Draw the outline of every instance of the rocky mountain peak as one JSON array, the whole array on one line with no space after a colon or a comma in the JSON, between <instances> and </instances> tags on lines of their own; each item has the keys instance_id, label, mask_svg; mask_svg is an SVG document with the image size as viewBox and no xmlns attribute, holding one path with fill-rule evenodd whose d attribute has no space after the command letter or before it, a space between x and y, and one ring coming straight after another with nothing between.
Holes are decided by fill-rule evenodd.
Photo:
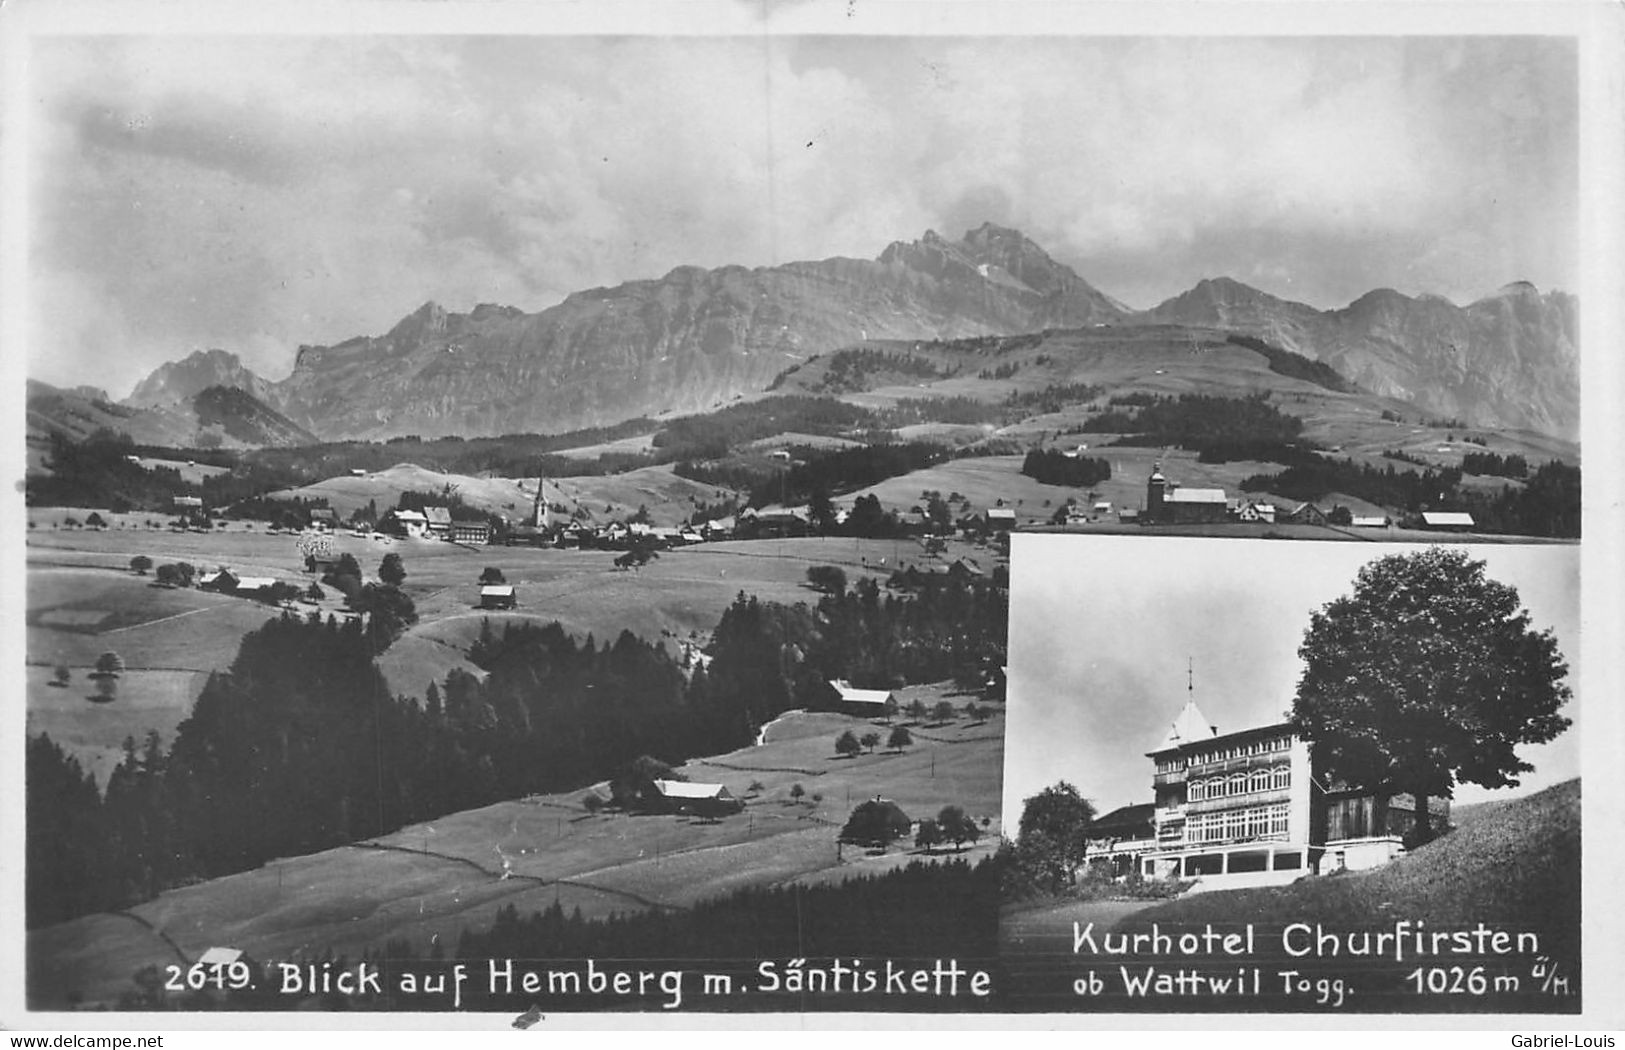
<instances>
[{"instance_id":1,"label":"rocky mountain peak","mask_svg":"<svg viewBox=\"0 0 1625 1050\"><path fill-rule=\"evenodd\" d=\"M193 352L182 360L162 365L138 384L124 403L130 407L147 408L188 402L203 390L213 386L237 387L262 400L268 398L269 384L243 365L237 355L222 349L212 348Z\"/></svg>"}]
</instances>

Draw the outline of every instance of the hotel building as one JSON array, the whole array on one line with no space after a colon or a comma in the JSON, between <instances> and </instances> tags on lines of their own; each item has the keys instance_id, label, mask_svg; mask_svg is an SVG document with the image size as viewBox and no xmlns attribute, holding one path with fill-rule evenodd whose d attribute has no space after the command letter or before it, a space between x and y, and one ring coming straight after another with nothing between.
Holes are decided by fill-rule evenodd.
<instances>
[{"instance_id":1,"label":"hotel building","mask_svg":"<svg viewBox=\"0 0 1625 1050\"><path fill-rule=\"evenodd\" d=\"M1136 870L1144 877L1196 879L1213 888L1284 883L1308 874L1379 866L1404 853L1403 838L1414 825L1414 799L1404 794L1381 800L1370 792L1352 790L1315 775L1309 743L1284 722L1220 734L1190 697L1162 741L1148 756L1153 762L1153 802L1118 809L1091 824L1086 863L1117 877ZM1432 799L1429 812L1439 826L1448 826L1448 800Z\"/></svg>"}]
</instances>

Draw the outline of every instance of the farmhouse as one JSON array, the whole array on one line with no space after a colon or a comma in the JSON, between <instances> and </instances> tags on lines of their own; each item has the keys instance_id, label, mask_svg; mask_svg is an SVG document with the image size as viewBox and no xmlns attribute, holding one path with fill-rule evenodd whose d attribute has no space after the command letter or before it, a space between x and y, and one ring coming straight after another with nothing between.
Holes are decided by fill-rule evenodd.
<instances>
[{"instance_id":1,"label":"farmhouse","mask_svg":"<svg viewBox=\"0 0 1625 1050\"><path fill-rule=\"evenodd\" d=\"M1229 512L1229 504L1224 490L1215 488L1185 488L1167 480L1157 463L1147 483L1146 507L1140 518L1140 524L1183 524L1224 522Z\"/></svg>"},{"instance_id":2,"label":"farmhouse","mask_svg":"<svg viewBox=\"0 0 1625 1050\"><path fill-rule=\"evenodd\" d=\"M987 510L986 515L986 523L989 531L1012 531L1016 525L1016 511L1011 508L994 507Z\"/></svg>"},{"instance_id":3,"label":"farmhouse","mask_svg":"<svg viewBox=\"0 0 1625 1050\"><path fill-rule=\"evenodd\" d=\"M480 608L489 609L510 609L516 606L517 601L515 586L507 584L482 586L480 590Z\"/></svg>"},{"instance_id":4,"label":"farmhouse","mask_svg":"<svg viewBox=\"0 0 1625 1050\"><path fill-rule=\"evenodd\" d=\"M388 513L380 524L381 527L399 536L411 538L421 538L427 534L428 526L427 517L421 512L409 510L395 510Z\"/></svg>"},{"instance_id":5,"label":"farmhouse","mask_svg":"<svg viewBox=\"0 0 1625 1050\"><path fill-rule=\"evenodd\" d=\"M1214 888L1285 883L1308 873L1376 867L1404 853L1403 838L1415 825L1415 800L1401 794L1382 800L1373 794L1330 782L1312 767L1309 743L1284 722L1219 734L1191 697L1187 700L1162 742L1147 754L1153 764L1150 844L1103 834L1085 858L1116 872L1132 857L1145 877L1198 878ZM1429 811L1448 823L1448 800L1430 799Z\"/></svg>"},{"instance_id":6,"label":"farmhouse","mask_svg":"<svg viewBox=\"0 0 1625 1050\"><path fill-rule=\"evenodd\" d=\"M1273 524L1276 519L1277 510L1274 504L1267 501L1247 499L1236 500L1233 508L1232 515L1236 520L1243 522Z\"/></svg>"},{"instance_id":7,"label":"farmhouse","mask_svg":"<svg viewBox=\"0 0 1625 1050\"><path fill-rule=\"evenodd\" d=\"M1424 528L1446 531L1464 531L1471 530L1475 524L1471 514L1464 512L1451 512L1429 511L1422 514Z\"/></svg>"},{"instance_id":8,"label":"farmhouse","mask_svg":"<svg viewBox=\"0 0 1625 1050\"><path fill-rule=\"evenodd\" d=\"M888 704L893 712L897 705L894 695L890 691L853 688L847 680L832 680L827 683L834 694L837 708L845 713L863 717L882 717L888 713Z\"/></svg>"},{"instance_id":9,"label":"farmhouse","mask_svg":"<svg viewBox=\"0 0 1625 1050\"><path fill-rule=\"evenodd\" d=\"M178 510L201 510L203 506L203 502L201 497L177 495L172 498L172 506Z\"/></svg>"},{"instance_id":10,"label":"farmhouse","mask_svg":"<svg viewBox=\"0 0 1625 1050\"><path fill-rule=\"evenodd\" d=\"M1390 519L1385 515L1368 516L1354 515L1351 520L1351 526L1358 528L1386 528L1391 524Z\"/></svg>"},{"instance_id":11,"label":"farmhouse","mask_svg":"<svg viewBox=\"0 0 1625 1050\"><path fill-rule=\"evenodd\" d=\"M725 540L733 537L736 527L736 520L732 515L709 520L701 526L701 530L707 540Z\"/></svg>"},{"instance_id":12,"label":"farmhouse","mask_svg":"<svg viewBox=\"0 0 1625 1050\"><path fill-rule=\"evenodd\" d=\"M687 813L702 816L723 816L741 811L745 804L733 795L725 785L657 779L652 781L653 792L644 797L647 807L660 812Z\"/></svg>"},{"instance_id":13,"label":"farmhouse","mask_svg":"<svg viewBox=\"0 0 1625 1050\"><path fill-rule=\"evenodd\" d=\"M232 593L240 584L239 578L228 569L221 568L213 572L204 573L198 577L197 586L202 590L224 593Z\"/></svg>"},{"instance_id":14,"label":"farmhouse","mask_svg":"<svg viewBox=\"0 0 1625 1050\"><path fill-rule=\"evenodd\" d=\"M452 521L449 508L442 506L426 506L423 511L427 526L428 535L435 538L446 539L450 538L452 530Z\"/></svg>"},{"instance_id":15,"label":"farmhouse","mask_svg":"<svg viewBox=\"0 0 1625 1050\"><path fill-rule=\"evenodd\" d=\"M1293 524L1301 524L1324 525L1328 524L1327 513L1312 502L1303 502L1279 517L1283 522Z\"/></svg>"},{"instance_id":16,"label":"farmhouse","mask_svg":"<svg viewBox=\"0 0 1625 1050\"><path fill-rule=\"evenodd\" d=\"M747 509L738 516L738 531L742 538L771 538L807 536L811 530L808 513L805 507L788 508L768 508L757 510Z\"/></svg>"},{"instance_id":17,"label":"farmhouse","mask_svg":"<svg viewBox=\"0 0 1625 1050\"><path fill-rule=\"evenodd\" d=\"M239 577L229 592L241 596L258 597L262 591L267 591L278 582L273 578L267 577Z\"/></svg>"},{"instance_id":18,"label":"farmhouse","mask_svg":"<svg viewBox=\"0 0 1625 1050\"><path fill-rule=\"evenodd\" d=\"M312 525L319 529L326 530L337 529L339 522L336 511L329 507L318 507L310 509L309 514Z\"/></svg>"}]
</instances>

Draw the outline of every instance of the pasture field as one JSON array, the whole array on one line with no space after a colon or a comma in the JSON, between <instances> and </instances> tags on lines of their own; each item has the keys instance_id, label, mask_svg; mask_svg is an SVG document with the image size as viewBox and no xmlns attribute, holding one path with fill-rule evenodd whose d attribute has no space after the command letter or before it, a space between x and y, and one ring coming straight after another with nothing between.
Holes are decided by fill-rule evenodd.
<instances>
[{"instance_id":1,"label":"pasture field","mask_svg":"<svg viewBox=\"0 0 1625 1050\"><path fill-rule=\"evenodd\" d=\"M1024 456L992 456L959 459L886 480L836 501L848 507L859 495L875 495L884 506L906 508L922 504L921 491L937 490L946 498L956 491L968 499L974 512L980 514L1002 502L1004 507L1015 510L1019 526L1045 524L1069 498L1086 504L1088 491L1098 492L1098 500L1113 503L1112 521L1120 509L1144 506L1147 479L1159 462L1168 477L1186 487L1224 487L1231 496L1240 496L1239 481L1247 475L1280 468L1250 460L1211 465L1197 462L1197 453L1182 450L1135 447L1094 447L1091 441L1101 435L1075 435L1055 440L1054 444L1065 449L1086 442L1092 444L1082 455L1106 460L1112 467L1112 476L1089 491L1069 486L1044 484L1021 473ZM952 507L956 516L961 512L956 501Z\"/></svg>"},{"instance_id":2,"label":"pasture field","mask_svg":"<svg viewBox=\"0 0 1625 1050\"><path fill-rule=\"evenodd\" d=\"M342 519L373 502L380 513L396 506L402 492L441 493L449 489L469 505L519 521L530 514L536 491L535 478L482 477L440 472L408 463L361 476L341 475L299 488L272 493L271 498L325 498ZM645 507L656 524L675 525L687 520L700 502L715 502L733 494L729 491L680 478L669 465L642 468L614 475L547 478L547 500L580 512L587 522L622 520Z\"/></svg>"},{"instance_id":3,"label":"pasture field","mask_svg":"<svg viewBox=\"0 0 1625 1050\"><path fill-rule=\"evenodd\" d=\"M116 682L115 698L108 701L86 675L88 668L78 669L65 687L55 685L50 666L29 666L26 670L26 730L29 737L43 733L80 761L82 767L95 776L98 786L105 788L112 772L123 756L122 741L129 736L141 747L149 730L156 730L166 748L206 682L207 673L192 671L125 671Z\"/></svg>"},{"instance_id":4,"label":"pasture field","mask_svg":"<svg viewBox=\"0 0 1625 1050\"><path fill-rule=\"evenodd\" d=\"M128 528L120 515L108 530L36 529L28 535L26 708L31 732L46 731L105 784L126 736L157 728L167 741L188 713L209 671L229 667L242 637L282 611L255 601L192 589L163 588L129 570L130 557L144 553L157 564L186 560L202 570L224 565L241 574L269 576L305 587L315 578L304 572L296 537L237 527L198 534L147 529L138 514ZM403 587L415 602L421 620L380 657L379 664L394 693L419 697L454 668L484 676L465 656L488 618L497 631L507 621L559 622L578 637L609 641L626 629L652 642L665 638L675 655L678 640L702 643L740 592L780 602L816 601L819 595L806 585L806 569L819 564L839 564L851 579L866 573L884 577L901 563L926 563L920 545L907 541L808 538L714 543L667 551L638 571L615 569L615 552L460 545L428 540L362 539L343 532L332 536L334 554L352 553L370 576L387 553L400 553L408 575ZM84 677L102 651L119 652L128 669L113 703L90 703L91 683ZM478 610L479 576L486 567L497 567L517 589L520 606L511 612ZM297 612L345 615L338 593L327 587L324 601L294 603ZM66 691L48 684L58 663L69 666L73 682ZM989 552L954 540L947 556L973 552L991 569Z\"/></svg>"},{"instance_id":5,"label":"pasture field","mask_svg":"<svg viewBox=\"0 0 1625 1050\"><path fill-rule=\"evenodd\" d=\"M242 948L261 961L318 955L328 949L354 957L389 938L405 938L425 953L433 939L453 943L462 927L488 923L498 908L511 903L523 913L559 903L591 917L656 907L682 908L743 886L833 881L883 871L921 855L908 843L881 854L835 843L851 805L881 793L918 820L954 803L986 825L981 842L957 854L945 847L937 856L982 856L993 849L999 832L1003 715L996 704L988 721L913 726L916 743L899 754L878 750L852 759L836 757L832 741L844 728L865 732L868 721L836 714L791 712L767 726L765 743L690 763L681 771L695 781L723 783L748 802L743 812L715 821L668 815L590 814L580 802L587 789L511 801L444 817L367 843L270 863L261 869L170 891L130 910L134 918L96 915L32 932L28 940L30 998L37 1005L60 1004L72 993L88 1003L107 1002L131 987L130 976L142 966L180 961L166 937L190 960L214 944ZM902 698L961 702L945 685L906 690ZM787 791L796 782L807 790L803 802L792 802Z\"/></svg>"}]
</instances>

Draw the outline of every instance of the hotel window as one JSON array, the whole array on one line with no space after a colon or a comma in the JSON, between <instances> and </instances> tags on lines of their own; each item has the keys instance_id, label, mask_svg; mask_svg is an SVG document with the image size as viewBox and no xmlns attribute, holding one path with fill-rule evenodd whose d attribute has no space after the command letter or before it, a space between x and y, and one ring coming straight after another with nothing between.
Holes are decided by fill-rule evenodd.
<instances>
[{"instance_id":1,"label":"hotel window","mask_svg":"<svg viewBox=\"0 0 1625 1050\"><path fill-rule=\"evenodd\" d=\"M1270 771L1263 767L1258 767L1250 772L1248 787L1251 792L1262 792L1268 790L1270 779Z\"/></svg>"},{"instance_id":2,"label":"hotel window","mask_svg":"<svg viewBox=\"0 0 1625 1050\"><path fill-rule=\"evenodd\" d=\"M1284 789L1290 787L1290 766L1286 764L1274 766L1271 772L1271 784L1274 789Z\"/></svg>"}]
</instances>

